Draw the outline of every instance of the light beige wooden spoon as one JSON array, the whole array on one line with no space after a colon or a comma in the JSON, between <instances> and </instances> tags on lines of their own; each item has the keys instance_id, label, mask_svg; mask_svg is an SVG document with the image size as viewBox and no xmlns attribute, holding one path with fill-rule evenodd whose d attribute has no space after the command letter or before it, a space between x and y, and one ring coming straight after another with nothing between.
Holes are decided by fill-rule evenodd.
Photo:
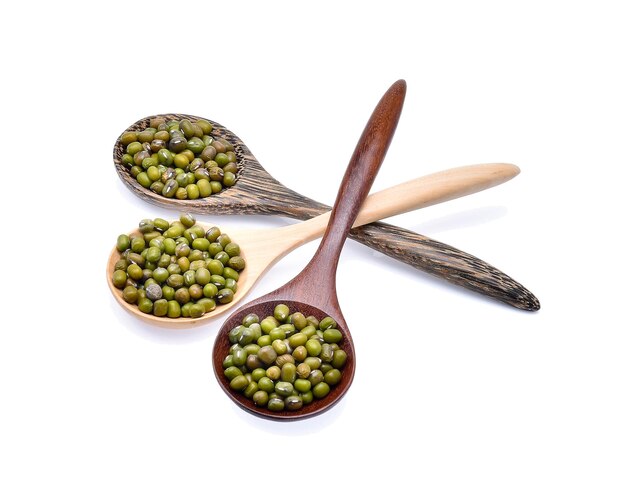
<instances>
[{"instance_id":1,"label":"light beige wooden spoon","mask_svg":"<svg viewBox=\"0 0 626 489\"><path fill-rule=\"evenodd\" d=\"M178 318L159 317L141 312L137 306L124 301L121 291L114 286L111 279L115 264L121 255L114 246L107 264L107 283L117 302L128 312L158 326L169 328L188 328L197 326L216 316L231 310L251 289L258 280L281 258L296 248L324 234L331 213L327 212L309 220L280 228L266 229L223 229L241 249L241 256L246 260L246 267L240 274L237 291L232 302L218 306L215 310L205 314L199 318L182 317ZM352 228L403 213L436 204L481 191L508 181L520 173L519 167L505 163L491 163L459 167L415 179L368 196ZM210 228L212 224L198 223L206 229Z\"/></svg>"}]
</instances>

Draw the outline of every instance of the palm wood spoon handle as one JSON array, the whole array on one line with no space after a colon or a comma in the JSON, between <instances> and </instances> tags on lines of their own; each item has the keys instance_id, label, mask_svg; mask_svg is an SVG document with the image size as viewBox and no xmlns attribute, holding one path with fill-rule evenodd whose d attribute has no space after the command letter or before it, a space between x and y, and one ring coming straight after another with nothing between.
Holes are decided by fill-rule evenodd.
<instances>
[{"instance_id":1,"label":"palm wood spoon handle","mask_svg":"<svg viewBox=\"0 0 626 489\"><path fill-rule=\"evenodd\" d=\"M266 295L249 303L230 316L218 333L213 350L213 361L214 371L221 386L230 397L242 407L257 415L280 420L294 420L319 414L334 405L347 391L353 380L356 362L352 338L338 301L336 287L336 274L338 262L343 245L383 161L399 119L407 86L403 80L399 80L390 87L374 110L359 140L344 176L325 232L317 251L307 266L294 278L285 285ZM262 318L279 303L284 303L293 311L298 310L307 316L313 315L319 318L330 316L335 320L343 338L341 346L347 354L347 361L342 371L341 379L327 396L303 407L297 411L270 411L260 408L240 394L235 394L230 390L223 372L219 371L229 346L228 333L247 314L253 311Z\"/></svg>"},{"instance_id":2,"label":"palm wood spoon handle","mask_svg":"<svg viewBox=\"0 0 626 489\"><path fill-rule=\"evenodd\" d=\"M329 206L315 201L284 186L264 169L245 144L237 135L218 123L211 121L215 135L229 141L234 147L240 169L235 185L207 198L183 201L164 197L141 186L121 162L124 149L119 137L114 147L113 160L119 177L127 187L144 201L167 208L194 213L209 215L236 214L277 215L306 220L330 210ZM503 302L519 309L531 311L538 310L540 306L538 299L525 287L503 272L482 260L449 245L399 227L384 223L376 222L351 230L350 237L363 244L401 262L454 284ZM150 118L159 117L169 120L187 118L195 122L199 117L181 114L164 114L141 119L126 130L142 130L149 127Z\"/></svg>"}]
</instances>

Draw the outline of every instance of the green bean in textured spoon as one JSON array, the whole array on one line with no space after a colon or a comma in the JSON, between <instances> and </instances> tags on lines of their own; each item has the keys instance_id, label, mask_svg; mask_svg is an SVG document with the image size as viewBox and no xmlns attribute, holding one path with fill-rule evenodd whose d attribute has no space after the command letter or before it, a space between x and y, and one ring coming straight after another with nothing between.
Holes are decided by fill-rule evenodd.
<instances>
[{"instance_id":1,"label":"green bean in textured spoon","mask_svg":"<svg viewBox=\"0 0 626 489\"><path fill-rule=\"evenodd\" d=\"M154 118L150 120L150 127L140 131L129 130L123 133L118 140L120 147L124 153L119 160L141 186L167 199L192 200L207 197L222 190L222 184L228 188L236 184L239 168L236 155L231 149L231 145L211 136L212 126L208 121L198 120L194 122L186 118L171 124L154 122L165 118ZM208 182L199 184L204 178ZM212 179L216 184L211 184Z\"/></svg>"}]
</instances>

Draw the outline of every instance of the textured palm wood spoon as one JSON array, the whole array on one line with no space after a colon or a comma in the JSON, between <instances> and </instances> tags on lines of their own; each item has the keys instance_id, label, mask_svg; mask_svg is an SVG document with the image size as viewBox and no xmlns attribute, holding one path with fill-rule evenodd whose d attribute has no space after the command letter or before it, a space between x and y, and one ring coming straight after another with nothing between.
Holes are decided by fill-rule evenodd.
<instances>
[{"instance_id":1,"label":"textured palm wood spoon","mask_svg":"<svg viewBox=\"0 0 626 489\"><path fill-rule=\"evenodd\" d=\"M118 137L114 147L113 158L119 177L130 190L147 202L167 208L186 211L196 214L247 214L278 215L305 220L329 211L329 207L295 192L278 182L263 168L240 138L220 124L210 121L215 135L229 141L234 147L240 169L235 185L207 198L195 200L179 200L164 197L141 186L120 161L125 148ZM376 222L351 230L350 237L386 255L450 282L524 310L538 310L540 306L536 297L522 285L501 271L476 257L448 245L399 227L380 222ZM144 130L153 117L162 117L168 120L187 118L195 122L199 117L180 114L164 114L157 116L142 118L126 130Z\"/></svg>"},{"instance_id":2,"label":"textured palm wood spoon","mask_svg":"<svg viewBox=\"0 0 626 489\"><path fill-rule=\"evenodd\" d=\"M327 228L317 251L307 266L296 277L280 288L245 305L228 318L218 333L213 347L213 368L219 383L226 393L241 407L255 414L273 419L286 420L300 419L318 414L331 407L346 393L352 382L356 365L355 352L351 335L339 305L336 289L336 270L342 247L375 178L393 136L401 112L407 85L401 80L393 84L381 99L371 116L357 144L339 189ZM261 318L271 314L278 303L284 303L293 311L299 311L305 315L313 315L319 319L329 315L335 320L343 336L341 347L347 354L347 361L343 369L340 382L322 399L316 400L296 411L285 411L273 412L257 406L243 395L232 391L222 369L222 363L230 347L228 332L241 322L245 315L253 312Z\"/></svg>"},{"instance_id":3,"label":"textured palm wood spoon","mask_svg":"<svg viewBox=\"0 0 626 489\"><path fill-rule=\"evenodd\" d=\"M241 247L241 253L247 264L246 268L240 273L237 291L232 302L220 306L199 318L180 317L176 318L159 317L141 312L136 305L131 305L124 301L121 291L113 286L111 279L115 263L120 257L120 253L114 247L110 255L107 266L107 277L110 289L121 306L131 313L160 326L174 328L187 328L196 326L234 307L250 290L259 279L281 258L296 248L323 235L330 217L330 211L307 221L274 229L233 230L229 229L224 231ZM402 213L432 205L480 191L508 181L519 173L519 169L514 165L503 163L493 163L461 167L418 178L371 195L365 201L353 226L354 227ZM211 224L201 223L205 229L211 228Z\"/></svg>"}]
</instances>

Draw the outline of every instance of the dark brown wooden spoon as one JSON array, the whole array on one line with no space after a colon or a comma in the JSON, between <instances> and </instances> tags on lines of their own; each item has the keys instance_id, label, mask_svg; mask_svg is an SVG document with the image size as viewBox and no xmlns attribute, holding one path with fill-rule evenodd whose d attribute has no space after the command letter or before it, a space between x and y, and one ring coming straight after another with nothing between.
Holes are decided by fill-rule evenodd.
<instances>
[{"instance_id":1,"label":"dark brown wooden spoon","mask_svg":"<svg viewBox=\"0 0 626 489\"><path fill-rule=\"evenodd\" d=\"M330 207L302 195L282 185L263 168L240 138L219 123L211 121L214 135L224 138L234 146L240 170L235 185L207 198L195 200L179 200L164 197L141 186L121 162L124 147L118 136L113 152L114 165L121 180L132 192L145 201L162 207L204 215L252 214L263 215L277 215L306 220L329 211ZM367 246L395 259L454 284L479 293L523 310L534 311L539 309L540 302L529 290L506 274L481 259L441 242L396 226L380 222L376 222L351 230L350 237ZM150 119L160 117L169 120L187 118L195 122L199 117L181 114L162 114L141 119L126 129L126 131L142 130L149 127Z\"/></svg>"},{"instance_id":2,"label":"dark brown wooden spoon","mask_svg":"<svg viewBox=\"0 0 626 489\"><path fill-rule=\"evenodd\" d=\"M238 405L256 415L279 420L295 420L319 414L334 405L346 393L352 382L356 364L353 340L339 305L336 289L336 271L342 247L377 174L392 138L399 119L406 91L406 84L402 79L393 84L381 99L371 116L356 147L341 184L329 222L317 252L303 271L285 285L272 292L245 305L230 316L218 332L213 349L213 367L220 386ZM257 406L243 395L232 390L221 366L231 346L227 335L231 329L241 323L245 315L254 312L261 318L272 314L278 303L286 304L293 311L299 311L306 315L313 315L320 319L326 316L334 318L343 335L341 347L349 357L343 369L340 382L322 399L316 400L296 411L284 411L274 412Z\"/></svg>"}]
</instances>

